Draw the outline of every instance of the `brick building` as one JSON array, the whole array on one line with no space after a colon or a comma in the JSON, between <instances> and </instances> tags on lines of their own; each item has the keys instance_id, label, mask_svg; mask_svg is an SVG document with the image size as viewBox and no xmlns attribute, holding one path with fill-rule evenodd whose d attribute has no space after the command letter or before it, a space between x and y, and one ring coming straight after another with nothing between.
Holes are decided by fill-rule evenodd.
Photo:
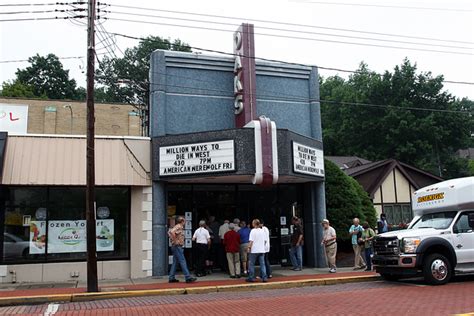
<instances>
[{"instance_id":1,"label":"brick building","mask_svg":"<svg viewBox=\"0 0 474 316\"><path fill-rule=\"evenodd\" d=\"M0 104L24 106L28 105L28 111L27 134L52 134L75 135L85 135L86 131L86 103L78 101L55 100L21 99L15 98L0 98ZM140 118L137 111L132 105L126 104L110 104L96 103L95 107L96 111L96 122L95 127L97 135L141 136Z\"/></svg>"}]
</instances>

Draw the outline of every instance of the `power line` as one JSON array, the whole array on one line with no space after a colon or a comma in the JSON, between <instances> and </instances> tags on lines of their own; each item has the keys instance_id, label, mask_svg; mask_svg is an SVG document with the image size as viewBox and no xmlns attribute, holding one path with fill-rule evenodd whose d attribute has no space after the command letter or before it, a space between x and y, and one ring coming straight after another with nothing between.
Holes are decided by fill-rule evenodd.
<instances>
[{"instance_id":1,"label":"power line","mask_svg":"<svg viewBox=\"0 0 474 316\"><path fill-rule=\"evenodd\" d=\"M445 8L421 7L404 6L384 5L369 4L349 3L331 2L315 1L292 1L307 4L323 4L327 5L346 6L351 6L370 7L385 8L402 9L425 10L443 11L460 12L472 12L472 10L459 9Z\"/></svg>"},{"instance_id":2,"label":"power line","mask_svg":"<svg viewBox=\"0 0 474 316\"><path fill-rule=\"evenodd\" d=\"M37 21L56 20L65 20L72 19L72 17L61 17L55 16L57 17L49 17L29 18L24 18L10 19L6 19L0 20L0 22L16 22L33 21ZM87 16L79 15L75 17L73 18L75 19L84 18Z\"/></svg>"},{"instance_id":3,"label":"power line","mask_svg":"<svg viewBox=\"0 0 474 316\"><path fill-rule=\"evenodd\" d=\"M57 2L53 3L31 3L13 4L0 4L0 7L4 7L21 6L46 6L57 5Z\"/></svg>"},{"instance_id":4,"label":"power line","mask_svg":"<svg viewBox=\"0 0 474 316\"><path fill-rule=\"evenodd\" d=\"M29 62L29 59L22 59L20 60L0 60L0 63L10 63L25 62ZM81 59L86 58L83 56L71 56L67 57L58 57L56 58L64 60L71 59Z\"/></svg>"},{"instance_id":5,"label":"power line","mask_svg":"<svg viewBox=\"0 0 474 316\"><path fill-rule=\"evenodd\" d=\"M290 62L273 59L258 57L243 56L243 57L254 58L254 59L269 62L279 63L296 66L309 67L316 67L319 69L357 74L361 73L360 71L348 70L339 68L319 66L317 65L312 65L300 63ZM214 53L224 55L235 57L236 55L235 53L231 53L215 50L202 48L194 46L187 46L192 49L210 53ZM106 33L125 38L137 40L146 40L145 38L128 35L114 32L104 32ZM474 82L456 81L442 80L445 82L456 84L461 84L474 85ZM170 43L171 46L179 46L176 44Z\"/></svg>"},{"instance_id":6,"label":"power line","mask_svg":"<svg viewBox=\"0 0 474 316\"><path fill-rule=\"evenodd\" d=\"M395 109L413 111L417 111L432 112L456 114L469 115L473 114L469 111L461 111L441 109L429 108L410 107L390 105L386 104L377 104L358 102L340 101L317 99L312 99L303 97L289 96L287 97L283 94L274 94L273 92L269 92L272 94L264 94L259 92L255 94L257 98L266 99L264 98L269 98L270 101L291 101L309 103L315 102L335 104L338 105L364 106L368 107L390 109ZM221 97L234 97L233 92L232 94L227 90L207 88L202 88L194 86L189 86L165 84L160 84L146 83L153 86L170 87L187 89L207 91L224 92L228 94Z\"/></svg>"},{"instance_id":7,"label":"power line","mask_svg":"<svg viewBox=\"0 0 474 316\"><path fill-rule=\"evenodd\" d=\"M275 31L280 31L293 33L328 36L335 37L355 39L375 41L383 42L398 43L404 44L441 47L449 48L462 49L473 50L474 47L456 46L451 45L435 44L417 42L403 41L398 40L382 39L370 37L366 37L345 35L326 33L297 30L279 28L260 26L257 28L259 29ZM239 26L239 24L206 20L201 20L184 18L164 16L126 12L104 10L102 11L114 14L129 15L143 17L157 18L173 20L193 22L213 24L223 25L237 27Z\"/></svg>"},{"instance_id":8,"label":"power line","mask_svg":"<svg viewBox=\"0 0 474 316\"><path fill-rule=\"evenodd\" d=\"M284 25L289 26L311 28L331 30L347 32L368 34L384 36L397 37L425 40L443 42L447 42L469 44L474 44L474 42L468 41L460 41L448 39L443 39L428 37L424 37L398 34L367 31L350 29L329 27L294 23L285 22L260 19L253 19L246 17L241 17L229 16L210 14L205 14L192 12L171 10L165 10L152 8L148 8L135 6L117 5L115 4L113 5L101 2L103 5L116 7L130 9L149 11L163 12L177 14L181 14L195 16L200 16L224 19L236 20L240 22L241 21L247 21L264 23Z\"/></svg>"},{"instance_id":9,"label":"power line","mask_svg":"<svg viewBox=\"0 0 474 316\"><path fill-rule=\"evenodd\" d=\"M271 37L284 38L299 40L303 40L332 43L336 44L340 44L372 47L385 48L404 50L408 50L430 52L448 54L464 55L473 56L474 54L470 53L450 51L420 48L404 47L384 45L375 44L367 43L362 43L342 41L317 38L302 37L296 36L289 36L276 34L264 33L254 33L255 35L259 35ZM228 30L216 28L199 26L194 26L178 24L168 23L164 23L148 21L142 21L126 19L110 18L104 18L110 20L126 22L146 24L169 26L186 28L206 30L216 31L221 32L234 33L234 30Z\"/></svg>"}]
</instances>

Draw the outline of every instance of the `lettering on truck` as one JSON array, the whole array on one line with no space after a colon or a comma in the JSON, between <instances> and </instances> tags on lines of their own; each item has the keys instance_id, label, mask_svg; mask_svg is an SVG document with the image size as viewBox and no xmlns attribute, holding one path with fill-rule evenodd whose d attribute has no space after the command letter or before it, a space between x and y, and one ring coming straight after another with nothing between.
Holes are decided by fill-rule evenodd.
<instances>
[{"instance_id":1,"label":"lettering on truck","mask_svg":"<svg viewBox=\"0 0 474 316\"><path fill-rule=\"evenodd\" d=\"M444 197L445 193L443 192L440 193L427 195L418 197L417 202L417 203L430 202L428 201L440 200L444 199Z\"/></svg>"}]
</instances>

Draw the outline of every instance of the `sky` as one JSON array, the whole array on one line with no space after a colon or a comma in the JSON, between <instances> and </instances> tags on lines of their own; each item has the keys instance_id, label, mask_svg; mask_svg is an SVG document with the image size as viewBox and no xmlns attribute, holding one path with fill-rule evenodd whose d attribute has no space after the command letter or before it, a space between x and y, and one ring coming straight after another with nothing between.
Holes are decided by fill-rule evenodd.
<instances>
[{"instance_id":1,"label":"sky","mask_svg":"<svg viewBox=\"0 0 474 316\"><path fill-rule=\"evenodd\" d=\"M103 0L107 4L105 16L112 19L102 20L102 27L107 31L138 37L153 35L173 39L178 38L192 46L231 53L233 49L232 32L243 22L254 23L256 57L355 71L363 60L372 71L381 72L392 69L406 58L417 64L418 71L431 72L434 76L441 75L448 81L474 82L474 1L468 0L393 1L359 0L318 1L314 0L260 0L222 1L202 0L145 1ZM0 82L15 79L15 70L29 66L26 62L5 63L5 61L26 59L36 54L45 55L52 52L60 57L86 56L86 28L66 20L0 22ZM64 6L3 6L7 4L34 4L49 3L48 0L3 0L0 6L0 20L39 17L65 16L66 13L1 14L2 12L61 9L72 9ZM137 45L138 41L116 36L110 50L104 49L104 42L97 38L99 57L116 54L120 58L124 49ZM85 58L61 60L65 67L80 86L85 86ZM444 88L457 97L468 97L474 101L474 85L446 83ZM320 74L325 77L336 75L347 77L348 73L321 69ZM146 10L118 7L117 5L140 7ZM113 19L124 19L150 23L119 21ZM233 17L233 19L219 18L215 16ZM278 22L270 24L264 20ZM189 20L203 20L203 23ZM288 29L298 31L289 33ZM154 15L149 18L142 15Z\"/></svg>"}]
</instances>

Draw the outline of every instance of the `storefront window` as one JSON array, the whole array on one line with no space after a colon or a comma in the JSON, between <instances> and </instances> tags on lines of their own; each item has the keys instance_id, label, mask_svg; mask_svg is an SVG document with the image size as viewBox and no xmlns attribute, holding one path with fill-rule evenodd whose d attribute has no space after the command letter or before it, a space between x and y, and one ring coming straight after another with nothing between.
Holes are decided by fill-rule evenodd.
<instances>
[{"instance_id":1,"label":"storefront window","mask_svg":"<svg viewBox=\"0 0 474 316\"><path fill-rule=\"evenodd\" d=\"M46 262L77 260L85 260L86 254L85 187L41 187L35 188L11 187L3 189L3 208L0 212L0 223L3 227L4 233L0 245L3 249L2 261L9 263ZM127 258L129 253L129 235L130 195L129 188L119 187L110 188L100 187L96 189L97 225L96 232L98 259L112 259Z\"/></svg>"}]
</instances>

